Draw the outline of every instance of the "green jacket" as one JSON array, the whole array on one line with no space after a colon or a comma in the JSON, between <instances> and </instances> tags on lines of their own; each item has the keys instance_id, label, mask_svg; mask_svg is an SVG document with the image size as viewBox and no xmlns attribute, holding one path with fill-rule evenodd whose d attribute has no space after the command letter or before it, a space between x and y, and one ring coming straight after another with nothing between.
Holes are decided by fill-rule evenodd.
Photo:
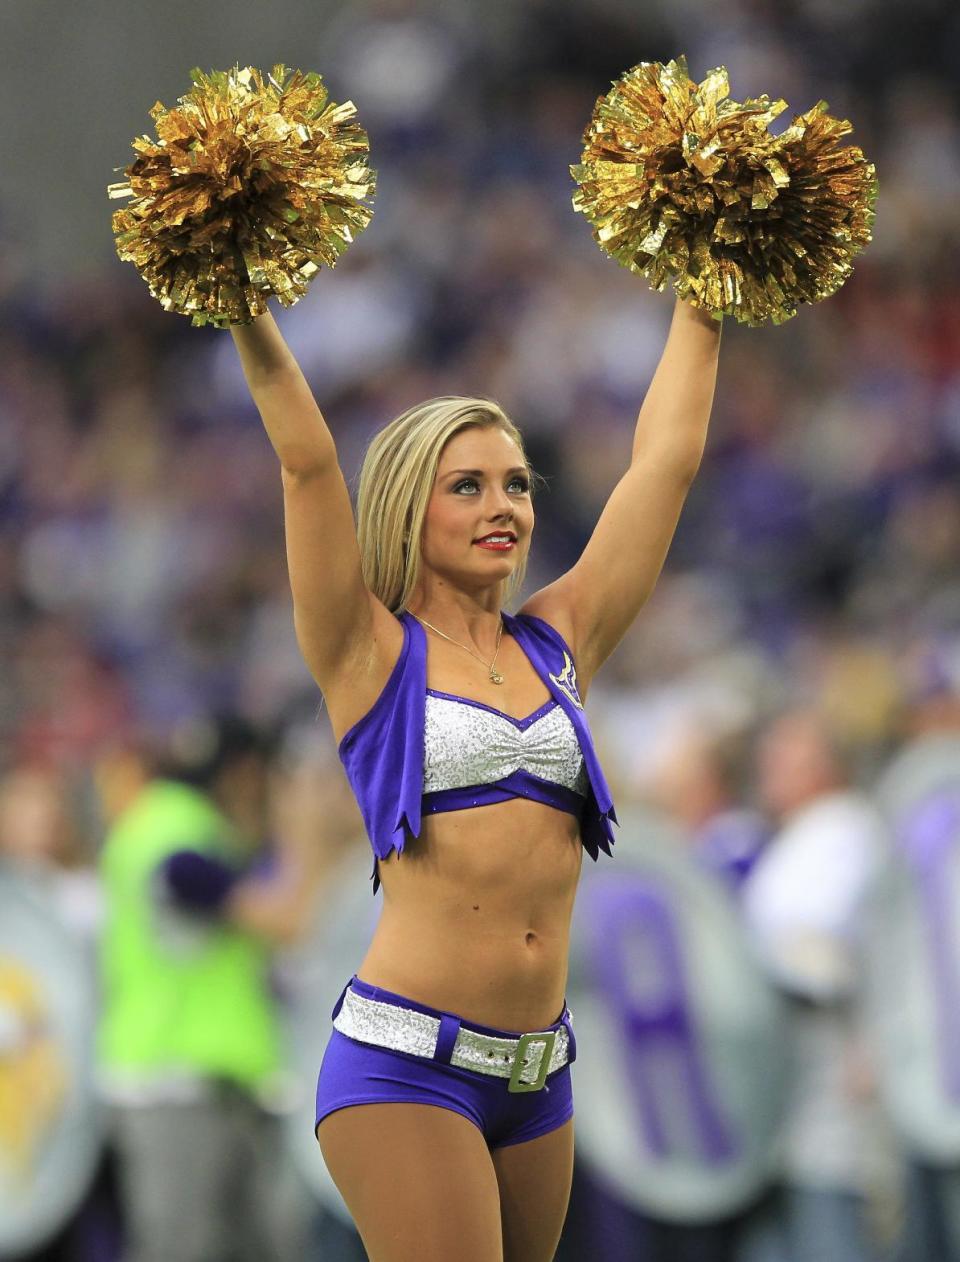
<instances>
[{"instance_id":1,"label":"green jacket","mask_svg":"<svg viewBox=\"0 0 960 1262\"><path fill-rule=\"evenodd\" d=\"M158 780L149 784L111 828L100 859L107 912L101 946L103 996L99 1041L100 1062L108 1077L142 1080L182 1074L222 1077L252 1089L279 1070L279 1028L268 986L266 949L251 935L222 921L178 912L165 897L157 868L172 852L187 848L239 865L244 857L225 818L205 794L177 782Z\"/></svg>"}]
</instances>

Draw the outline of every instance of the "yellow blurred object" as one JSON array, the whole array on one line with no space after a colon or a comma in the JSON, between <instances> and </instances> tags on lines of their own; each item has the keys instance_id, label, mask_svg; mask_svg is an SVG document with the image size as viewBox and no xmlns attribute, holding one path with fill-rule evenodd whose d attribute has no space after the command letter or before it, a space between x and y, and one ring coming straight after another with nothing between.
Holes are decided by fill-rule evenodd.
<instances>
[{"instance_id":1,"label":"yellow blurred object","mask_svg":"<svg viewBox=\"0 0 960 1262\"><path fill-rule=\"evenodd\" d=\"M50 1125L58 1115L66 1094L67 1072L57 1044L47 1028L42 999L35 979L16 960L0 958L0 1012L5 1011L5 1025L18 1036L0 1050L0 1160L19 1178L29 1177L35 1155Z\"/></svg>"},{"instance_id":2,"label":"yellow blurred object","mask_svg":"<svg viewBox=\"0 0 960 1262\"><path fill-rule=\"evenodd\" d=\"M852 259L870 241L877 190L876 170L856 146L837 148L838 139L852 130L851 123L829 116L822 100L777 137L767 129L787 104L764 96L739 103L729 98L728 76L723 66L710 72L699 86L689 78L685 57L666 63L642 63L627 71L599 101L585 132L582 162L570 170L579 186L572 204L589 219L599 246L619 263L648 277L653 288L662 291L670 281L679 297L716 315L728 314L747 324L780 323L796 314L798 303L818 301L837 291L852 271Z\"/></svg>"},{"instance_id":3,"label":"yellow blurred object","mask_svg":"<svg viewBox=\"0 0 960 1262\"><path fill-rule=\"evenodd\" d=\"M219 72L192 71L194 88L170 110L158 101L150 112L159 138L137 137L132 144L140 156L125 169L126 180L108 187L110 198L133 198L129 205L112 216L119 258L133 262L162 307L190 316L193 324L225 326L248 322L265 311L267 298L276 295L285 306L294 305L322 264L331 265L369 222L376 177L367 164L368 136L355 120L355 105L331 103L320 75L277 66L267 76L250 67Z\"/></svg>"}]
</instances>

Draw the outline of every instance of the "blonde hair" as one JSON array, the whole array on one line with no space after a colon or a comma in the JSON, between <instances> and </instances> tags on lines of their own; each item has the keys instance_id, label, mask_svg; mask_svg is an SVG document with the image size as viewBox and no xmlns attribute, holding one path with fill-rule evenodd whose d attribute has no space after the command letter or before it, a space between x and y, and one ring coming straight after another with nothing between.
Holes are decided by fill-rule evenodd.
<instances>
[{"instance_id":1,"label":"blonde hair","mask_svg":"<svg viewBox=\"0 0 960 1262\"><path fill-rule=\"evenodd\" d=\"M420 575L423 524L441 453L446 443L456 434L469 427L499 427L517 444L526 463L522 435L502 408L490 399L443 395L406 410L372 437L360 473L357 501L357 529L365 584L395 614L406 608ZM504 605L517 593L525 578L526 558L507 581L503 597Z\"/></svg>"}]
</instances>

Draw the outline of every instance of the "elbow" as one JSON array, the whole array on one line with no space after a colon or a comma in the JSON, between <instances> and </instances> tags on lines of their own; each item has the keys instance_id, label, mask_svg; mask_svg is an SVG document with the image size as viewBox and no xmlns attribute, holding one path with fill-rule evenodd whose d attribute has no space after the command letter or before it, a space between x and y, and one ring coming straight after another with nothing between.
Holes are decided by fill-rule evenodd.
<instances>
[{"instance_id":1,"label":"elbow","mask_svg":"<svg viewBox=\"0 0 960 1262\"><path fill-rule=\"evenodd\" d=\"M634 452L633 464L644 463L649 467L655 467L665 481L667 480L683 489L688 489L695 480L702 461L703 450L702 446L672 446L653 451L643 448Z\"/></svg>"},{"instance_id":2,"label":"elbow","mask_svg":"<svg viewBox=\"0 0 960 1262\"><path fill-rule=\"evenodd\" d=\"M337 461L333 453L301 449L284 452L280 457L281 477L284 490L295 490L314 481L318 477L326 474Z\"/></svg>"},{"instance_id":3,"label":"elbow","mask_svg":"<svg viewBox=\"0 0 960 1262\"><path fill-rule=\"evenodd\" d=\"M661 453L664 466L675 479L683 486L689 487L695 479L700 469L705 449L706 433L705 428L702 433L697 435L694 439L670 445Z\"/></svg>"},{"instance_id":4,"label":"elbow","mask_svg":"<svg viewBox=\"0 0 960 1262\"><path fill-rule=\"evenodd\" d=\"M685 460L681 460L678 464L675 471L678 479L683 486L689 488L695 480L700 468L702 457L702 451Z\"/></svg>"}]
</instances>

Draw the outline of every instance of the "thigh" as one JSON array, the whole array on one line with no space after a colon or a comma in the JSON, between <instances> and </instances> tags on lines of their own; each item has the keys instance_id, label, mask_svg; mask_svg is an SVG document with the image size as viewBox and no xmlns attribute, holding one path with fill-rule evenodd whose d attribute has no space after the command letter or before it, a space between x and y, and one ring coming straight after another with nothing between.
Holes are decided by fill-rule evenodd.
<instances>
[{"instance_id":1,"label":"thigh","mask_svg":"<svg viewBox=\"0 0 960 1262\"><path fill-rule=\"evenodd\" d=\"M489 1262L502 1262L500 1209L497 1179L486 1140L476 1124L450 1109L419 1103L373 1103L344 1107L324 1117L316 1131L325 1163L353 1217L371 1262Z\"/></svg>"},{"instance_id":2,"label":"thigh","mask_svg":"<svg viewBox=\"0 0 960 1262\"><path fill-rule=\"evenodd\" d=\"M531 1141L496 1148L492 1155L499 1190L505 1262L550 1262L554 1257L567 1212L573 1172L573 1119L559 1127Z\"/></svg>"}]
</instances>

